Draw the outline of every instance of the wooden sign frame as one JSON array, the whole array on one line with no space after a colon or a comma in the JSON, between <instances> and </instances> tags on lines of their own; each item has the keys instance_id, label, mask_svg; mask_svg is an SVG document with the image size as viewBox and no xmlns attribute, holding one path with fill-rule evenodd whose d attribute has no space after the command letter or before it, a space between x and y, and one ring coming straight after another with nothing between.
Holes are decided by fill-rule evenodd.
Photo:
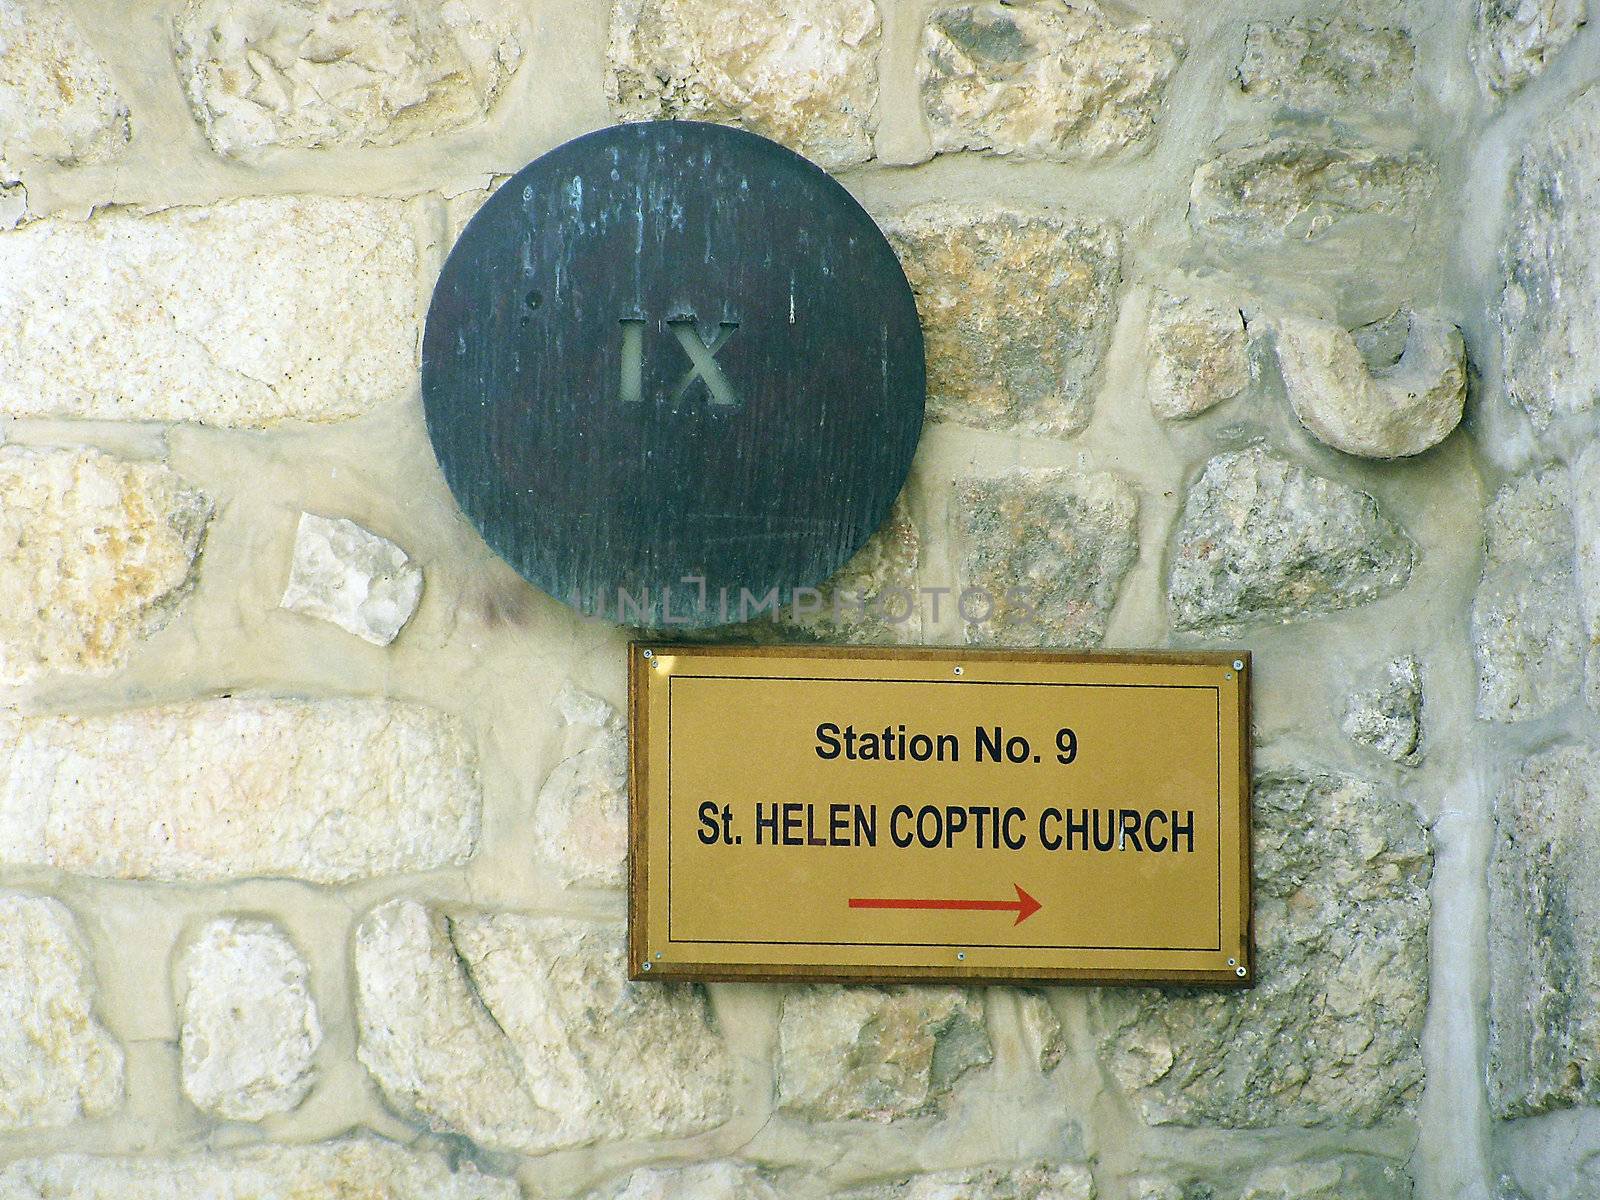
<instances>
[{"instance_id":1,"label":"wooden sign frame","mask_svg":"<svg viewBox=\"0 0 1600 1200\"><path fill-rule=\"evenodd\" d=\"M1250 652L1069 652L951 648L709 645L640 641L629 644L629 808L628 929L631 980L901 983L935 981L1015 983L1025 981L1094 984L1163 984L1244 988L1254 983L1250 816ZM1204 945L1007 947L994 943L886 941L882 962L848 961L730 960L728 946L754 945L757 939L687 939L713 948L699 951L672 937L664 886L652 892L651 869L653 849L659 875L670 860L667 838L651 821L671 820L664 774L670 773L671 689L677 679L811 684L823 682L863 685L960 682L994 687L1017 683L1066 688L1142 688L1216 692L1216 944L1209 952ZM1017 926L1041 908L1020 885L1014 902L850 900L850 907L957 907L1017 910ZM722 740L738 745L748 710ZM947 961L892 961L912 954L935 958L948 947ZM866 942L796 942L798 946L855 947ZM666 718L667 730L651 729L653 703ZM1104 682L1113 678L1162 679L1170 675L1174 682ZM1153 769L1144 755L1129 760L1132 770ZM1120 950L1134 966L1116 966ZM1040 677L1075 675L1090 682ZM700 737L697 747L720 739ZM905 946L940 947L909 952ZM787 663L790 675L774 673Z\"/></svg>"}]
</instances>

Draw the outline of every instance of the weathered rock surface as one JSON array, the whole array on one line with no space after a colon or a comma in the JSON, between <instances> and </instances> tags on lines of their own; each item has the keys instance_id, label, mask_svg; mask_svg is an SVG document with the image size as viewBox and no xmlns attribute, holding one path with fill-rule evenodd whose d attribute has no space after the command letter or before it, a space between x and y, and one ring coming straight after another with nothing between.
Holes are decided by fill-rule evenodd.
<instances>
[{"instance_id":1,"label":"weathered rock surface","mask_svg":"<svg viewBox=\"0 0 1600 1200\"><path fill-rule=\"evenodd\" d=\"M620 120L686 119L738 125L784 144L831 170L866 162L873 155L881 20L872 0L799 0L779 6L759 0L613 0L606 88L612 112Z\"/></svg>"},{"instance_id":2,"label":"weathered rock surface","mask_svg":"<svg viewBox=\"0 0 1600 1200\"><path fill-rule=\"evenodd\" d=\"M1403 28L1370 26L1348 13L1340 12L1330 18L1300 16L1280 23L1258 23L1247 26L1244 52L1235 74L1240 88L1248 96L1275 100L1300 109L1324 111L1348 107L1384 107L1402 102L1409 94L1416 54L1412 39Z\"/></svg>"},{"instance_id":3,"label":"weathered rock surface","mask_svg":"<svg viewBox=\"0 0 1600 1200\"><path fill-rule=\"evenodd\" d=\"M76 1154L21 1160L0 1168L0 1200L230 1200L366 1200L520 1200L521 1192L514 1181L480 1174L470 1163L453 1164L440 1154L408 1149L382 1139L361 1135L314 1145L264 1145L238 1150L168 1157L100 1157Z\"/></svg>"},{"instance_id":4,"label":"weathered rock surface","mask_svg":"<svg viewBox=\"0 0 1600 1200\"><path fill-rule=\"evenodd\" d=\"M1085 1165L1073 1163L1062 1165L997 1166L970 1170L936 1172L840 1193L838 1200L1093 1200L1097 1194L1090 1171Z\"/></svg>"},{"instance_id":5,"label":"weathered rock surface","mask_svg":"<svg viewBox=\"0 0 1600 1200\"><path fill-rule=\"evenodd\" d=\"M611 704L567 686L557 698L557 709L564 731L563 757L548 776L536 800L532 825L533 841L545 871L566 886L619 887L626 881L628 749L626 725Z\"/></svg>"},{"instance_id":6,"label":"weathered rock surface","mask_svg":"<svg viewBox=\"0 0 1600 1200\"><path fill-rule=\"evenodd\" d=\"M1402 1165L1366 1155L1342 1154L1335 1157L1280 1163L1250 1170L1189 1175L1150 1176L1133 1181L1132 1200L1412 1200L1412 1180Z\"/></svg>"},{"instance_id":7,"label":"weathered rock surface","mask_svg":"<svg viewBox=\"0 0 1600 1200\"><path fill-rule=\"evenodd\" d=\"M812 1120L869 1119L884 1122L938 1112L962 1075L993 1060L993 1053L980 1000L973 994L953 988L908 987L892 988L818 986L795 989L785 994L780 1018L777 1072L779 1106L789 1115Z\"/></svg>"},{"instance_id":8,"label":"weathered rock surface","mask_svg":"<svg viewBox=\"0 0 1600 1200\"><path fill-rule=\"evenodd\" d=\"M1186 496L1171 563L1168 595L1175 627L1186 630L1231 626L1254 621L1288 621L1367 603L1398 589L1408 581L1415 556L1415 545L1367 494L1315 474L1260 446L1222 453L1208 461Z\"/></svg>"},{"instance_id":9,"label":"weathered rock surface","mask_svg":"<svg viewBox=\"0 0 1600 1200\"><path fill-rule=\"evenodd\" d=\"M1573 562L1574 550L1570 476L1565 469L1555 466L1522 475L1500 488L1485 515L1485 563L1471 612L1471 633L1478 674L1477 716L1488 720L1514 722L1545 716L1576 697L1582 677L1587 640L1580 623Z\"/></svg>"},{"instance_id":10,"label":"weathered rock surface","mask_svg":"<svg viewBox=\"0 0 1600 1200\"><path fill-rule=\"evenodd\" d=\"M1384 667L1376 686L1356 692L1348 700L1341 727L1346 737L1398 763L1410 766L1421 762L1423 689L1420 663L1414 654L1391 659Z\"/></svg>"},{"instance_id":11,"label":"weathered rock surface","mask_svg":"<svg viewBox=\"0 0 1600 1200\"><path fill-rule=\"evenodd\" d=\"M1146 143L1152 138L1166 85L1181 59L1182 43L1145 21L1126 23L1114 19L1093 0L1068 3L1051 0L1026 5L980 0L974 3L940 4L928 16L917 77L936 152L979 150L1025 158L1060 160L1095 159Z\"/></svg>"},{"instance_id":12,"label":"weathered rock surface","mask_svg":"<svg viewBox=\"0 0 1600 1200\"><path fill-rule=\"evenodd\" d=\"M1511 93L1542 73L1587 20L1587 0L1478 0L1473 40L1470 47L1471 59L1480 79L1493 93Z\"/></svg>"},{"instance_id":13,"label":"weathered rock surface","mask_svg":"<svg viewBox=\"0 0 1600 1200\"><path fill-rule=\"evenodd\" d=\"M1092 413L1091 384L1111 338L1120 281L1119 234L1109 225L1077 222L1045 209L935 202L905 211L886 226L914 291L926 338L930 416L977 427L1069 436L1086 428Z\"/></svg>"},{"instance_id":14,"label":"weathered rock surface","mask_svg":"<svg viewBox=\"0 0 1600 1200\"><path fill-rule=\"evenodd\" d=\"M390 144L451 132L485 117L522 58L513 7L502 0L457 0L441 5L409 0L192 0L175 21L175 53L189 103L211 146L221 155L248 159L271 147L301 148Z\"/></svg>"},{"instance_id":15,"label":"weathered rock surface","mask_svg":"<svg viewBox=\"0 0 1600 1200\"><path fill-rule=\"evenodd\" d=\"M1123 580L1138 557L1138 496L1129 484L1109 473L1083 475L1060 469L1021 469L999 477L958 479L953 487L954 544L964 589L979 589L963 607L968 643L1024 641L1053 646L1095 646L1101 642Z\"/></svg>"},{"instance_id":16,"label":"weathered rock surface","mask_svg":"<svg viewBox=\"0 0 1600 1200\"><path fill-rule=\"evenodd\" d=\"M1438 444L1460 423L1466 398L1466 354L1460 330L1441 318L1411 313L1404 351L1393 366L1375 370L1369 366L1352 334L1334 322L1302 316L1284 316L1270 322L1276 333L1277 357L1291 406L1301 423L1321 441L1345 453L1370 458L1397 458L1418 454Z\"/></svg>"},{"instance_id":17,"label":"weathered rock surface","mask_svg":"<svg viewBox=\"0 0 1600 1200\"><path fill-rule=\"evenodd\" d=\"M45 671L102 672L122 665L140 639L162 628L191 589L195 563L211 513L211 501L162 464L127 461L86 448L35 449L9 445L0 449L0 682L22 683Z\"/></svg>"},{"instance_id":18,"label":"weathered rock surface","mask_svg":"<svg viewBox=\"0 0 1600 1200\"><path fill-rule=\"evenodd\" d=\"M619 1183L590 1192L585 1200L787 1200L757 1169L726 1162L711 1162L674 1168L640 1167Z\"/></svg>"},{"instance_id":19,"label":"weathered rock surface","mask_svg":"<svg viewBox=\"0 0 1600 1200\"><path fill-rule=\"evenodd\" d=\"M274 196L140 215L121 209L102 210L86 222L52 217L0 234L0 415L118 420L193 421L222 426L260 426L287 419L329 421L353 417L414 390L418 335L417 296L418 249L407 207L402 201L302 196Z\"/></svg>"},{"instance_id":20,"label":"weathered rock surface","mask_svg":"<svg viewBox=\"0 0 1600 1200\"><path fill-rule=\"evenodd\" d=\"M1600 1102L1600 964L1592 953L1593 933L1600 923L1600 753L1589 747L1560 746L1531 756L1513 771L1495 802L1496 830L1490 870L1490 1021L1488 1085L1492 1108L1500 1117L1518 1117Z\"/></svg>"},{"instance_id":21,"label":"weathered rock surface","mask_svg":"<svg viewBox=\"0 0 1600 1200\"><path fill-rule=\"evenodd\" d=\"M1251 992L1230 994L1109 990L1101 993L1102 1060L1151 1124L1253 1128L1284 1125L1367 1127L1406 1112L1420 1093L1423 1074L1419 1040L1427 1004L1430 843L1410 805L1398 796L1354 777L1285 771L1258 776L1254 791L1257 962L1259 982Z\"/></svg>"},{"instance_id":22,"label":"weathered rock surface","mask_svg":"<svg viewBox=\"0 0 1600 1200\"><path fill-rule=\"evenodd\" d=\"M1572 466L1572 506L1575 547L1575 582L1578 593L1582 635L1586 636L1585 675L1585 697L1590 707L1600 713L1600 442L1591 442Z\"/></svg>"},{"instance_id":23,"label":"weathered rock surface","mask_svg":"<svg viewBox=\"0 0 1600 1200\"><path fill-rule=\"evenodd\" d=\"M687 1135L717 1126L729 1118L729 1057L713 1026L704 996L697 987L628 984L621 927L505 913L446 913L400 899L371 912L357 929L355 947L361 1059L400 1113L437 1131L462 1134L486 1146L531 1154L613 1138Z\"/></svg>"},{"instance_id":24,"label":"weathered rock surface","mask_svg":"<svg viewBox=\"0 0 1600 1200\"><path fill-rule=\"evenodd\" d=\"M917 572L921 553L921 538L904 495L896 501L884 523L861 548L818 592L815 615L800 614L797 620L775 627L780 636L798 634L837 643L863 644L892 642L904 638L916 642L922 630L925 614L918 598Z\"/></svg>"},{"instance_id":25,"label":"weathered rock surface","mask_svg":"<svg viewBox=\"0 0 1600 1200\"><path fill-rule=\"evenodd\" d=\"M297 528L289 577L280 607L330 622L374 645L389 645L413 615L420 600L423 584L423 572L398 545L347 519L302 513Z\"/></svg>"},{"instance_id":26,"label":"weathered rock surface","mask_svg":"<svg viewBox=\"0 0 1600 1200\"><path fill-rule=\"evenodd\" d=\"M48 866L100 877L196 881L267 875L334 884L364 877L462 864L475 851L481 804L474 757L458 720L428 707L382 700L239 697L95 715L33 716L0 713L0 864Z\"/></svg>"},{"instance_id":27,"label":"weathered rock surface","mask_svg":"<svg viewBox=\"0 0 1600 1200\"><path fill-rule=\"evenodd\" d=\"M1065 1058L1067 1047L1065 1032L1059 1018L1043 992L1029 989L1017 991L1018 1008L1021 1034L1026 1050L1041 1072L1048 1073L1055 1070Z\"/></svg>"},{"instance_id":28,"label":"weathered rock surface","mask_svg":"<svg viewBox=\"0 0 1600 1200\"><path fill-rule=\"evenodd\" d=\"M123 1090L123 1053L92 1012L92 979L72 914L55 899L0 893L0 1132L58 1126L106 1112L121 1102ZM0 1197L7 1196L0 1176Z\"/></svg>"},{"instance_id":29,"label":"weathered rock surface","mask_svg":"<svg viewBox=\"0 0 1600 1200\"><path fill-rule=\"evenodd\" d=\"M1163 420L1178 420L1193 417L1242 392L1250 384L1249 340L1241 310L1202 297L1185 297L1161 291L1154 300L1149 327L1150 357L1147 388L1152 411Z\"/></svg>"},{"instance_id":30,"label":"weathered rock surface","mask_svg":"<svg viewBox=\"0 0 1600 1200\"><path fill-rule=\"evenodd\" d=\"M314 1057L323 1037L316 1006L309 989L309 969L295 946L276 923L230 917L209 922L182 954L177 970L180 1002L180 1050L182 1087L199 1109L230 1120L251 1121L298 1107L312 1088Z\"/></svg>"},{"instance_id":31,"label":"weathered rock surface","mask_svg":"<svg viewBox=\"0 0 1600 1200\"><path fill-rule=\"evenodd\" d=\"M1421 151L1391 150L1369 145L1337 145L1284 135L1222 152L1198 168L1191 184L1189 218L1196 231L1224 242L1260 246L1314 241L1353 224L1378 222L1386 229L1397 226L1407 233L1414 227L1422 203L1436 181L1437 171Z\"/></svg>"},{"instance_id":32,"label":"weathered rock surface","mask_svg":"<svg viewBox=\"0 0 1600 1200\"><path fill-rule=\"evenodd\" d=\"M29 168L42 162L69 166L110 160L126 146L130 137L129 112L110 78L104 58L90 46L68 8L58 0L0 0L0 184L24 178Z\"/></svg>"},{"instance_id":33,"label":"weathered rock surface","mask_svg":"<svg viewBox=\"0 0 1600 1200\"><path fill-rule=\"evenodd\" d=\"M1586 92L1555 107L1543 127L1536 126L1526 142L1514 182L1514 207L1502 259L1506 278L1498 316L1503 338L1505 388L1511 400L1526 411L1540 429L1561 415L1592 410L1600 401L1600 228L1591 218L1600 205L1600 86L1591 86Z\"/></svg>"}]
</instances>

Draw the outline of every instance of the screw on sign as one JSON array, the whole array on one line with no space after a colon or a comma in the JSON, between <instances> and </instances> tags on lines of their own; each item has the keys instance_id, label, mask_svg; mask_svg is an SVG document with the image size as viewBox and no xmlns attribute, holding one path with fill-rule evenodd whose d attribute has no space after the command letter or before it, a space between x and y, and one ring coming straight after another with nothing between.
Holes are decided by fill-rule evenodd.
<instances>
[{"instance_id":1,"label":"screw on sign","mask_svg":"<svg viewBox=\"0 0 1600 1200\"><path fill-rule=\"evenodd\" d=\"M585 613L640 625L713 625L743 619L828 579L882 523L904 482L921 429L925 386L922 338L912 294L891 248L864 210L829 175L784 147L743 131L693 122L648 122L600 130L546 153L503 185L471 220L448 258L434 293L423 342L422 385L429 435L451 492L488 544L530 581Z\"/></svg>"}]
</instances>

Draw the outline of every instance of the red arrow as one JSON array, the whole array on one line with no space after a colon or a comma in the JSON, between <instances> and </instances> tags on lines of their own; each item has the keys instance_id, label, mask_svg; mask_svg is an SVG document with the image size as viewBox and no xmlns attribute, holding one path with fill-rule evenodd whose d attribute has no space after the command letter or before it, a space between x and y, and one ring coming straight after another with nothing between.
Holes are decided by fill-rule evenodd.
<instances>
[{"instance_id":1,"label":"red arrow","mask_svg":"<svg viewBox=\"0 0 1600 1200\"><path fill-rule=\"evenodd\" d=\"M1013 884L1018 898L1014 901L941 899L849 898L848 905L853 908L977 911L1016 911L1017 915L1014 925L1019 925L1043 906L1019 885Z\"/></svg>"}]
</instances>

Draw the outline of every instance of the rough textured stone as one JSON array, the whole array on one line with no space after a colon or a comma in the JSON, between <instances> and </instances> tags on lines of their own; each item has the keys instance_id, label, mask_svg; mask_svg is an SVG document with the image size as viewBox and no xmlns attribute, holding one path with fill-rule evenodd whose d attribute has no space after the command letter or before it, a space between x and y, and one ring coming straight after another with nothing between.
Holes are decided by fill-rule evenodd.
<instances>
[{"instance_id":1,"label":"rough textured stone","mask_svg":"<svg viewBox=\"0 0 1600 1200\"><path fill-rule=\"evenodd\" d=\"M96 715L35 717L0 713L0 863L49 866L101 877L201 881L260 875L333 883L375 875L462 864L476 848L480 801L474 758L458 720L430 708L384 700L239 697Z\"/></svg>"},{"instance_id":2,"label":"rough textured stone","mask_svg":"<svg viewBox=\"0 0 1600 1200\"><path fill-rule=\"evenodd\" d=\"M1072 221L1049 210L935 202L906 211L888 223L887 232L899 255L916 297L927 343L929 416L982 428L1003 428L1067 437L1087 427L1092 411L1091 384L1111 338L1120 278L1119 234L1108 225Z\"/></svg>"},{"instance_id":3,"label":"rough textured stone","mask_svg":"<svg viewBox=\"0 0 1600 1200\"><path fill-rule=\"evenodd\" d=\"M123 1055L119 1046L100 1024L92 1010L92 979L72 914L53 899L0 893L0 1132L55 1126L104 1113L121 1102L123 1086Z\"/></svg>"},{"instance_id":4,"label":"rough textured stone","mask_svg":"<svg viewBox=\"0 0 1600 1200\"><path fill-rule=\"evenodd\" d=\"M240 1150L165 1157L102 1157L74 1154L18 1161L0 1169L0 1200L235 1200L472 1200L519 1200L521 1193L514 1181L480 1174L470 1163L452 1165L443 1155L408 1149L384 1140L362 1135L314 1145L263 1145Z\"/></svg>"},{"instance_id":5,"label":"rough textured stone","mask_svg":"<svg viewBox=\"0 0 1600 1200\"><path fill-rule=\"evenodd\" d=\"M1466 398L1466 354L1460 330L1441 318L1411 313L1404 351L1392 366L1374 370L1364 358L1354 336L1334 322L1301 316L1283 316L1271 322L1276 332L1278 361L1292 409L1303 425L1321 441L1345 453L1370 458L1396 458L1418 454L1441 442L1460 422Z\"/></svg>"},{"instance_id":6,"label":"rough textured stone","mask_svg":"<svg viewBox=\"0 0 1600 1200\"><path fill-rule=\"evenodd\" d=\"M1344 1154L1334 1157L1282 1163L1235 1172L1214 1171L1203 1175L1149 1176L1132 1181L1131 1200L1412 1200L1412 1182L1403 1165L1364 1155Z\"/></svg>"},{"instance_id":7,"label":"rough textured stone","mask_svg":"<svg viewBox=\"0 0 1600 1200\"><path fill-rule=\"evenodd\" d=\"M1544 72L1556 55L1564 48L1587 19L1587 0L1479 0L1470 52L1478 76L1493 93L1510 93Z\"/></svg>"},{"instance_id":8,"label":"rough textured stone","mask_svg":"<svg viewBox=\"0 0 1600 1200\"><path fill-rule=\"evenodd\" d=\"M1054 1071L1066 1057L1067 1045L1064 1028L1044 993L1033 990L1021 990L1017 992L1020 1026L1023 1042L1030 1058L1044 1074Z\"/></svg>"},{"instance_id":9,"label":"rough textured stone","mask_svg":"<svg viewBox=\"0 0 1600 1200\"><path fill-rule=\"evenodd\" d=\"M1528 135L1514 182L1514 207L1502 259L1506 278L1498 316L1503 338L1505 388L1511 400L1526 411L1540 429L1562 414L1592 410L1600 401L1600 227L1592 218L1600 203L1600 89L1599 85L1554 107L1546 123Z\"/></svg>"},{"instance_id":10,"label":"rough textured stone","mask_svg":"<svg viewBox=\"0 0 1600 1200\"><path fill-rule=\"evenodd\" d=\"M639 1168L618 1184L590 1192L585 1200L786 1200L784 1194L776 1189L756 1169L725 1162L712 1162L674 1168Z\"/></svg>"},{"instance_id":11,"label":"rough textured stone","mask_svg":"<svg viewBox=\"0 0 1600 1200\"><path fill-rule=\"evenodd\" d=\"M892 642L903 637L916 642L923 627L924 614L917 595L917 573L922 543L904 495L893 505L887 520L846 564L817 591L815 615L799 614L798 619L773 627L780 636L796 634L830 642L857 644Z\"/></svg>"},{"instance_id":12,"label":"rough textured stone","mask_svg":"<svg viewBox=\"0 0 1600 1200\"><path fill-rule=\"evenodd\" d=\"M125 147L130 137L129 114L108 73L104 60L88 43L76 21L60 0L0 0L0 183L23 178L28 168L40 162L71 166L111 159Z\"/></svg>"},{"instance_id":13,"label":"rough textured stone","mask_svg":"<svg viewBox=\"0 0 1600 1200\"><path fill-rule=\"evenodd\" d=\"M1250 384L1249 340L1241 310L1203 298L1178 296L1161 291L1154 300L1149 327L1150 360L1147 387L1152 410L1163 420L1178 420L1195 416L1239 394Z\"/></svg>"},{"instance_id":14,"label":"rough textured stone","mask_svg":"<svg viewBox=\"0 0 1600 1200\"><path fill-rule=\"evenodd\" d=\"M125 420L194 421L223 426L260 426L287 419L327 421L353 417L416 388L418 249L403 201L277 195L141 216L123 209L102 210L87 221L46 218L0 234L0 415Z\"/></svg>"},{"instance_id":15,"label":"rough textured stone","mask_svg":"<svg viewBox=\"0 0 1600 1200\"><path fill-rule=\"evenodd\" d=\"M1198 168L1191 184L1189 217L1194 229L1221 241L1274 247L1289 242L1311 242L1356 223L1378 221L1386 228L1397 225L1408 232L1414 226L1423 201L1436 181L1436 170L1420 151L1391 150L1367 145L1336 145L1285 135L1224 151Z\"/></svg>"},{"instance_id":16,"label":"rough textured stone","mask_svg":"<svg viewBox=\"0 0 1600 1200\"><path fill-rule=\"evenodd\" d=\"M1176 628L1188 630L1258 621L1288 621L1368 603L1406 584L1416 555L1413 544L1367 494L1315 474L1260 446L1222 453L1207 462L1186 496L1172 560L1168 595Z\"/></svg>"},{"instance_id":17,"label":"rough textured stone","mask_svg":"<svg viewBox=\"0 0 1600 1200\"><path fill-rule=\"evenodd\" d=\"M1398 763L1412 767L1421 761L1423 690L1420 662L1413 654L1389 660L1376 686L1354 693L1348 701L1341 727L1346 737Z\"/></svg>"},{"instance_id":18,"label":"rough textured stone","mask_svg":"<svg viewBox=\"0 0 1600 1200\"><path fill-rule=\"evenodd\" d=\"M229 918L209 922L184 952L179 964L181 1078L184 1091L198 1108L226 1119L248 1121L296 1108L313 1085L313 1059L323 1038L304 959L280 927L267 921Z\"/></svg>"},{"instance_id":19,"label":"rough textured stone","mask_svg":"<svg viewBox=\"0 0 1600 1200\"><path fill-rule=\"evenodd\" d=\"M0 448L0 682L21 683L44 671L101 672L123 665L137 641L163 627L192 587L194 566L212 510L209 499L161 464L128 461L85 448L38 449L12 446Z\"/></svg>"},{"instance_id":20,"label":"rough textured stone","mask_svg":"<svg viewBox=\"0 0 1600 1200\"><path fill-rule=\"evenodd\" d=\"M606 88L613 115L622 120L687 119L739 125L784 144L831 170L870 160L875 129L881 20L871 0L795 0L778 6L759 0L613 0Z\"/></svg>"},{"instance_id":21,"label":"rough textured stone","mask_svg":"<svg viewBox=\"0 0 1600 1200\"><path fill-rule=\"evenodd\" d=\"M1470 627L1478 672L1478 717L1512 723L1549 714L1576 696L1582 676L1586 642L1580 623L1573 565L1574 545L1570 476L1564 468L1552 467L1518 476L1499 490L1485 514L1485 552L1483 574L1473 602Z\"/></svg>"},{"instance_id":22,"label":"rough textured stone","mask_svg":"<svg viewBox=\"0 0 1600 1200\"><path fill-rule=\"evenodd\" d=\"M1112 474L1081 475L1061 469L1021 469L999 477L959 479L954 486L954 543L963 588L984 590L985 595L973 597L963 613L968 643L1025 641L1052 646L1092 646L1100 644L1123 580L1138 556L1138 497L1130 485Z\"/></svg>"},{"instance_id":23,"label":"rough textured stone","mask_svg":"<svg viewBox=\"0 0 1600 1200\"><path fill-rule=\"evenodd\" d=\"M192 0L175 21L175 53L191 108L213 149L226 156L249 158L270 147L304 148L343 145L388 145L456 130L483 118L522 59L512 7L501 0L453 0L443 5L412 0Z\"/></svg>"},{"instance_id":24,"label":"rough textured stone","mask_svg":"<svg viewBox=\"0 0 1600 1200\"><path fill-rule=\"evenodd\" d=\"M1575 547L1575 582L1578 593L1582 635L1586 638L1585 673L1585 697L1590 707L1600 713L1600 442L1591 442L1572 466L1572 506Z\"/></svg>"},{"instance_id":25,"label":"rough textured stone","mask_svg":"<svg viewBox=\"0 0 1600 1200\"><path fill-rule=\"evenodd\" d=\"M1403 28L1370 26L1343 11L1331 18L1297 17L1285 22L1252 24L1246 30L1244 53L1236 72L1239 87L1248 96L1277 100L1297 108L1318 111L1351 107L1387 107L1407 100L1416 56L1412 40Z\"/></svg>"},{"instance_id":26,"label":"rough textured stone","mask_svg":"<svg viewBox=\"0 0 1600 1200\"><path fill-rule=\"evenodd\" d=\"M627 853L628 757L627 729L619 713L606 702L567 686L557 698L556 706L564 729L563 755L542 786L535 805L532 827L534 844L545 871L565 886L620 887L625 882Z\"/></svg>"},{"instance_id":27,"label":"rough textured stone","mask_svg":"<svg viewBox=\"0 0 1600 1200\"><path fill-rule=\"evenodd\" d=\"M729 1057L714 1029L703 993L696 987L627 983L621 926L483 912L443 913L403 899L370 912L357 931L355 949L361 1059L401 1114L438 1131L462 1134L488 1147L534 1153L613 1138L687 1135L717 1126L729 1118Z\"/></svg>"},{"instance_id":28,"label":"rough textured stone","mask_svg":"<svg viewBox=\"0 0 1600 1200\"><path fill-rule=\"evenodd\" d=\"M792 1116L814 1120L868 1119L884 1122L938 1112L953 1087L967 1071L992 1061L993 1054L980 1000L969 992L948 988L890 988L817 986L793 990L785 995L780 1018L777 1072L779 1107Z\"/></svg>"},{"instance_id":29,"label":"rough textured stone","mask_svg":"<svg viewBox=\"0 0 1600 1200\"><path fill-rule=\"evenodd\" d=\"M1260 775L1254 785L1255 921L1259 983L1244 993L1181 993L1122 990L1101 993L1102 1059L1151 1124L1256 1128L1279 1125L1365 1127L1401 1114L1419 1097L1423 1075L1419 1041L1427 1004L1430 842L1407 801L1366 781L1331 774L1285 772Z\"/></svg>"},{"instance_id":30,"label":"rough textured stone","mask_svg":"<svg viewBox=\"0 0 1600 1200\"><path fill-rule=\"evenodd\" d=\"M1181 59L1181 43L1146 22L1120 23L1092 0L1063 3L1053 0L1023 5L983 0L976 3L940 4L931 11L924 30L918 78L936 152L971 150L1054 160L1095 159L1147 142L1152 137L1166 84Z\"/></svg>"},{"instance_id":31,"label":"rough textured stone","mask_svg":"<svg viewBox=\"0 0 1600 1200\"><path fill-rule=\"evenodd\" d=\"M1496 801L1496 831L1490 869L1490 985L1489 1092L1492 1109L1501 1117L1517 1117L1600 1102L1600 965L1592 951L1594 932L1600 921L1600 754L1590 747L1560 746L1531 756L1512 772Z\"/></svg>"},{"instance_id":32,"label":"rough textured stone","mask_svg":"<svg viewBox=\"0 0 1600 1200\"><path fill-rule=\"evenodd\" d=\"M399 546L347 519L323 517L303 512L297 526L289 579L280 604L285 609L326 620L377 646L389 645L412 616L421 598L423 573Z\"/></svg>"},{"instance_id":33,"label":"rough textured stone","mask_svg":"<svg viewBox=\"0 0 1600 1200\"><path fill-rule=\"evenodd\" d=\"M1084 1164L1042 1165L994 1167L931 1173L841 1193L838 1200L1093 1200L1097 1194L1090 1171Z\"/></svg>"}]
</instances>

